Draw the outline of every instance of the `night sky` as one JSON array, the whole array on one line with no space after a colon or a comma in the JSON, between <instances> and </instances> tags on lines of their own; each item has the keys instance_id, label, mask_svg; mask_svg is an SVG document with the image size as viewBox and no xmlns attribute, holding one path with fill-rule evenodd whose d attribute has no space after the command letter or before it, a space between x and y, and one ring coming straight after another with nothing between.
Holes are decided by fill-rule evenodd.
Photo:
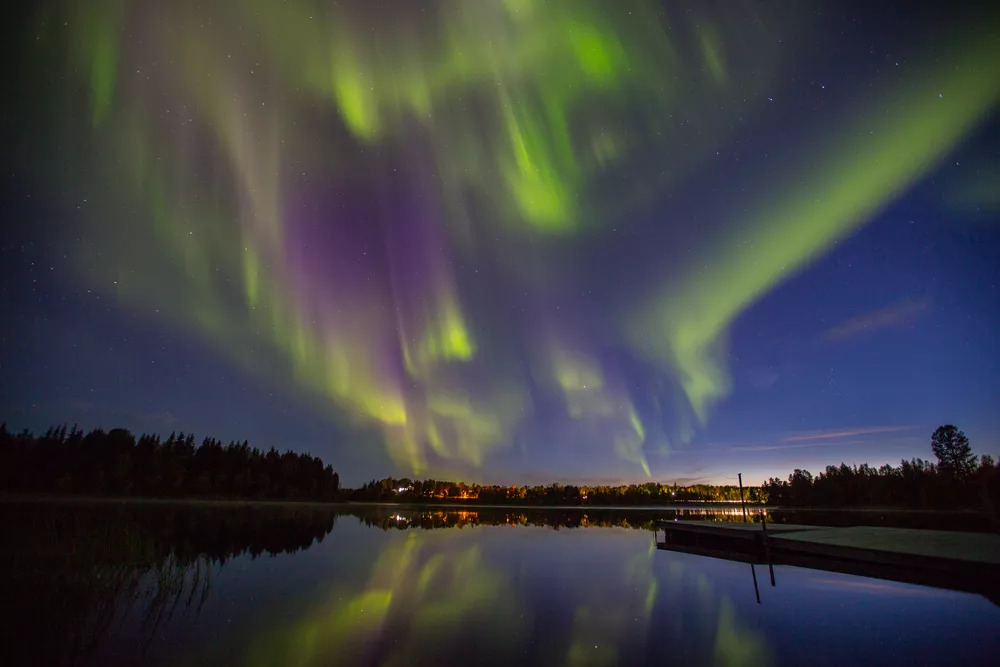
<instances>
[{"instance_id":1,"label":"night sky","mask_svg":"<svg viewBox=\"0 0 1000 667\"><path fill-rule=\"evenodd\" d=\"M508 483L656 481L756 482L797 468L930 457L930 432L942 422L960 425L978 453L1000 453L1000 14L985 3L835 2L580 0L310 1L80 0L21 8L6 19L0 252L0 417L12 431L64 422L165 433L175 430L313 453L334 464L348 485L391 474Z\"/></svg>"}]
</instances>

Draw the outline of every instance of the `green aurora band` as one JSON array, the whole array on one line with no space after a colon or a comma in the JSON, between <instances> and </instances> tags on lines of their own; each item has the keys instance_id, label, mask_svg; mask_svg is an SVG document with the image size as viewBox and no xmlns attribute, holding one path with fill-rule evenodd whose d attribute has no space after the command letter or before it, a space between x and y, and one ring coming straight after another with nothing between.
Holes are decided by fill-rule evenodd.
<instances>
[{"instance_id":1,"label":"green aurora band","mask_svg":"<svg viewBox=\"0 0 1000 667\"><path fill-rule=\"evenodd\" d=\"M73 137L93 158L90 228L103 252L80 259L82 273L96 285L200 335L243 367L271 378L290 378L345 424L377 433L392 460L415 475L447 469L483 470L491 455L523 436L533 413L533 386L559 398L565 408L563 431L633 471L651 475L647 452L690 437L731 389L725 362L726 332L743 311L864 223L932 169L999 102L1000 80L988 65L1000 61L997 40L974 34L960 47L940 49L936 63L919 66L919 83L886 81L871 98L846 110L836 127L815 118L816 142L798 145L750 196L737 195L722 218L707 221L719 229L683 264L663 268L654 288L597 312L567 307L559 317L533 317L562 295L580 267L567 267L567 251L611 242L613 231L706 165L737 129L734 119L753 114L808 21L756 1L671 7L641 0L557 2L541 0L390 2L378 14L365 3L249 0L239 3L72 1L44 17L49 43L68 50L71 71L85 86L90 116ZM620 368L599 352L608 344L649 362L682 390L686 404L666 416L641 411ZM527 333L489 308L495 289L520 296L515 309L535 325ZM678 424L679 437L658 427L665 418Z\"/></svg>"}]
</instances>

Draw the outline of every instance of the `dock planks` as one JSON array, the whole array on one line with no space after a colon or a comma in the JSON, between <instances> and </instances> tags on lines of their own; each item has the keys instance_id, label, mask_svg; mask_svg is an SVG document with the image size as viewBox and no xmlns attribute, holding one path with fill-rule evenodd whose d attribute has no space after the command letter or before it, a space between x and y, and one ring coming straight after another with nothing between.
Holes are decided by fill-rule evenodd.
<instances>
[{"instance_id":1,"label":"dock planks","mask_svg":"<svg viewBox=\"0 0 1000 667\"><path fill-rule=\"evenodd\" d=\"M861 526L784 532L769 537L770 545L775 548L859 559L906 562L915 559L926 560L928 566L936 565L944 569L971 564L1000 566L1000 535L993 534Z\"/></svg>"},{"instance_id":2,"label":"dock planks","mask_svg":"<svg viewBox=\"0 0 1000 667\"><path fill-rule=\"evenodd\" d=\"M672 532L682 532L695 534L716 535L738 538L751 537L755 539L763 534L762 526L758 523L706 521L660 521L658 524L661 530ZM779 533L809 531L823 529L823 526L813 526L790 524L769 524L766 529L768 533Z\"/></svg>"},{"instance_id":3,"label":"dock planks","mask_svg":"<svg viewBox=\"0 0 1000 667\"><path fill-rule=\"evenodd\" d=\"M663 542L656 541L659 549L753 564L785 565L982 594L1000 606L1000 535L992 534L861 526L844 528L782 524L767 524L766 533L760 524L698 521L660 521L657 529L665 532Z\"/></svg>"}]
</instances>

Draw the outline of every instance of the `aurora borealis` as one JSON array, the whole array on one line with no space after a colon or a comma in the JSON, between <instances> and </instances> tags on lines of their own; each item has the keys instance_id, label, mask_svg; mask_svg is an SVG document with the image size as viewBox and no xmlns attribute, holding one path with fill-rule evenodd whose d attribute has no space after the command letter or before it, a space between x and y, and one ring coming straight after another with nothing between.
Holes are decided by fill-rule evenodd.
<instances>
[{"instance_id":1,"label":"aurora borealis","mask_svg":"<svg viewBox=\"0 0 1000 667\"><path fill-rule=\"evenodd\" d=\"M997 392L997 263L996 191L996 117L1000 96L1000 21L994 12L760 2L469 0L354 2L308 0L224 2L95 0L46 3L28 14L16 43L25 91L13 116L23 130L10 171L4 303L14 325L3 344L3 367L19 380L1 395L10 420L61 420L71 407L91 421L125 413L136 429L163 429L152 416L167 414L182 427L246 437L346 461L347 478L376 472L517 482L526 472L561 479L735 476L715 459L743 455L759 468L802 458L879 460L919 454L926 421L958 420L990 450L1000 425L987 403ZM43 378L31 369L63 367L72 358L72 378ZM863 322L839 339L823 335L850 320ZM36 299L35 265L53 267ZM920 379L947 373L950 383L920 388ZM332 423L336 436L314 435Z\"/></svg>"}]
</instances>

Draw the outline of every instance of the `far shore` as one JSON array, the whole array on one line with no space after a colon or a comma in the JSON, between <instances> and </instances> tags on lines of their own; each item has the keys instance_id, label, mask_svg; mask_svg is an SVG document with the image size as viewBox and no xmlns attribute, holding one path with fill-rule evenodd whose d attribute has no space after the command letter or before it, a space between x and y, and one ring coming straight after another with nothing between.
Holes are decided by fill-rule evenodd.
<instances>
[{"instance_id":1,"label":"far shore","mask_svg":"<svg viewBox=\"0 0 1000 667\"><path fill-rule=\"evenodd\" d=\"M490 504L465 501L431 500L407 502L357 501L305 501L283 500L226 499L117 497L19 494L15 495L0 495L0 503L23 503L120 505L187 505L211 507L301 507L335 509L340 508L413 508L435 510L562 510L629 511L740 510L740 503L728 501L698 501L664 505L551 505L529 504ZM786 507L746 503L747 513L752 514L761 510L776 512L937 514L983 514L980 508L924 509L900 507Z\"/></svg>"}]
</instances>

